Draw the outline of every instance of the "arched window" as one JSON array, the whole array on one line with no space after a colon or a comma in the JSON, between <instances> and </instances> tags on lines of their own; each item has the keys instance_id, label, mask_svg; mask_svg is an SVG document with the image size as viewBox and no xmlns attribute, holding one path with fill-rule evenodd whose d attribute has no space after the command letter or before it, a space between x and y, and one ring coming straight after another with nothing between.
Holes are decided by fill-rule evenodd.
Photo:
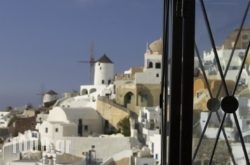
<instances>
[{"instance_id":1,"label":"arched window","mask_svg":"<svg viewBox=\"0 0 250 165\"><path fill-rule=\"evenodd\" d=\"M138 104L141 106L148 106L149 104L149 98L148 94L144 93L138 93L138 99L140 99Z\"/></svg>"},{"instance_id":2,"label":"arched window","mask_svg":"<svg viewBox=\"0 0 250 165\"><path fill-rule=\"evenodd\" d=\"M148 63L148 68L153 68L153 63L151 62Z\"/></svg>"},{"instance_id":3,"label":"arched window","mask_svg":"<svg viewBox=\"0 0 250 165\"><path fill-rule=\"evenodd\" d=\"M124 106L127 107L127 104L131 104L132 102L132 101L134 94L131 92L129 92L125 94L124 99Z\"/></svg>"},{"instance_id":4,"label":"arched window","mask_svg":"<svg viewBox=\"0 0 250 165\"><path fill-rule=\"evenodd\" d=\"M81 91L81 95L87 95L88 94L88 90L86 89L82 89Z\"/></svg>"}]
</instances>

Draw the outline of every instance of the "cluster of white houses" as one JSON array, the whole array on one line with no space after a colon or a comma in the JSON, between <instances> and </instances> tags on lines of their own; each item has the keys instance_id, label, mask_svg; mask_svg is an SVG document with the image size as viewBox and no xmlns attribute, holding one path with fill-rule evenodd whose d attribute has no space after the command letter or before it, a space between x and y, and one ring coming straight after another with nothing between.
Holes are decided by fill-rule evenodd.
<instances>
[{"instance_id":1,"label":"cluster of white houses","mask_svg":"<svg viewBox=\"0 0 250 165\"><path fill-rule=\"evenodd\" d=\"M4 144L2 148L2 153L3 163L7 163L11 165L24 164L47 164L49 163L54 165L62 163L67 164L104 164L106 165L114 163L121 164L129 164L132 162L137 165L156 164L160 162L160 136L159 132L160 124L160 109L156 106L159 102L160 81L161 79L162 40L160 39L151 43L146 50L145 57L144 67L133 68L121 74L114 74L114 63L105 55L95 62L94 67L94 82L90 85L81 85L79 94L68 94L59 99L57 92L51 91L47 92L42 99L45 107L51 107L48 113L40 113L36 115L36 120L35 130L28 130L23 133L18 133L17 137L9 138ZM124 119L133 116L130 120L130 127L131 137L126 137L120 133L109 134L105 134L107 128L112 128L119 130L118 122ZM8 112L1 114L1 127L7 127L8 123ZM57 145L57 141L64 141L65 145L59 149ZM38 152L33 151L37 144L40 147ZM138 136L145 140L143 144L138 140ZM71 156L72 161L64 160L62 159ZM52 151L55 153L63 153L64 158L59 154L53 154ZM135 128L139 120L142 124ZM28 145L24 147L26 141ZM135 117L139 114L139 118Z\"/></svg>"},{"instance_id":2,"label":"cluster of white houses","mask_svg":"<svg viewBox=\"0 0 250 165\"><path fill-rule=\"evenodd\" d=\"M43 165L48 164L52 165L67 164L75 165L100 164L107 165L112 164L125 165L129 164L140 165L153 165L160 164L161 160L161 110L158 105L159 103L162 62L162 38L153 42L148 46L144 55L144 66L131 68L123 73L114 74L114 63L105 55L95 62L94 67L94 80L93 84L80 86L79 94L73 93L68 93L60 99L55 91L50 91L44 95L44 106L48 106L53 105L48 113L40 113L36 115L36 121L35 130L19 133L17 137L9 139L4 143L2 150L2 157L5 163L9 165L38 165ZM247 143L250 138L250 123L249 108L250 104L249 99L250 93L248 90L248 67L243 69L240 81L241 90L236 94L240 104L237 114L244 137ZM209 113L206 104L210 97L204 78L202 74L195 78L194 89L194 109L201 111L200 116L199 125L202 131L208 118ZM202 61L210 82L212 91L218 89L217 84L220 79L213 51L209 52L204 52ZM226 80L232 84L236 84L237 74L242 63L242 58L245 52L245 48L240 47L235 50L235 54L227 73ZM232 150L237 160L241 165L244 161L241 154L237 154L239 149L235 128L235 124L233 118L229 115L225 129L227 133L227 137L232 141ZM223 71L226 69L232 49L227 41L224 46L218 49L219 57ZM219 122L214 114L205 133L208 138L214 139L216 135ZM119 122L126 118L130 118L130 136L126 137L121 134L114 131L120 129ZM0 127L7 127L11 119L8 112L2 112L0 115ZM37 143L39 146L39 151L35 152L33 150L34 146L28 145L26 150L17 150L25 143L19 139L26 139L30 144ZM204 162L206 158L200 157L196 161ZM12 152L14 147L16 150L15 154ZM195 67L200 67L197 63ZM219 115L223 115L222 111Z\"/></svg>"}]
</instances>

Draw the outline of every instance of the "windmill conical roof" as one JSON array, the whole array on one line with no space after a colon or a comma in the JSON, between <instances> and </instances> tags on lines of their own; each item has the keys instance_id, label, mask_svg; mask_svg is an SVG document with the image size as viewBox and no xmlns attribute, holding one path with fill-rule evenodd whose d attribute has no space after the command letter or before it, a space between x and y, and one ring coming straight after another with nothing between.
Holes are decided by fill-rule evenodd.
<instances>
[{"instance_id":1,"label":"windmill conical roof","mask_svg":"<svg viewBox=\"0 0 250 165\"><path fill-rule=\"evenodd\" d=\"M97 62L104 63L113 63L110 59L110 58L106 56L106 55L105 53L102 57L101 56L99 60L97 60Z\"/></svg>"},{"instance_id":2,"label":"windmill conical roof","mask_svg":"<svg viewBox=\"0 0 250 165\"><path fill-rule=\"evenodd\" d=\"M57 94L54 90L50 90L48 91L44 94L57 95Z\"/></svg>"}]
</instances>

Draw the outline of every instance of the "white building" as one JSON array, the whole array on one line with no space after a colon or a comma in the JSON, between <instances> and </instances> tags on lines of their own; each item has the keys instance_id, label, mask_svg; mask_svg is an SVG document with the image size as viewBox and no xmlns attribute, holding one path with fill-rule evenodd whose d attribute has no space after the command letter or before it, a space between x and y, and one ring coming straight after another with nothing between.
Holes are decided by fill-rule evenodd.
<instances>
[{"instance_id":1,"label":"white building","mask_svg":"<svg viewBox=\"0 0 250 165\"><path fill-rule=\"evenodd\" d=\"M113 82L114 74L114 65L112 61L104 54L100 59L95 62L94 71L94 85L101 85L103 84L108 85L112 83Z\"/></svg>"},{"instance_id":2,"label":"white building","mask_svg":"<svg viewBox=\"0 0 250 165\"><path fill-rule=\"evenodd\" d=\"M218 120L217 116L215 112L213 112L211 116L210 120L206 129L205 135L207 138L212 139L216 138L219 126L220 126L220 122ZM230 117L227 117L225 121L224 127L225 133L226 131L227 139L230 140L235 140L235 126L234 128ZM207 121L209 114L209 112L201 112L200 116L200 120L201 130L203 130ZM220 118L221 120L224 114L224 113L221 109L220 111L218 111ZM224 137L222 132L221 131L220 138L224 140Z\"/></svg>"},{"instance_id":3,"label":"white building","mask_svg":"<svg viewBox=\"0 0 250 165\"><path fill-rule=\"evenodd\" d=\"M136 157L134 157L134 164L137 165L156 165L157 163L157 162L152 156L151 152L149 148L144 146L139 152L138 150Z\"/></svg>"},{"instance_id":4,"label":"white building","mask_svg":"<svg viewBox=\"0 0 250 165\"><path fill-rule=\"evenodd\" d=\"M91 137L65 137L61 140L70 140L71 142L69 147L69 151L72 155L79 156L86 155L93 146L95 149L96 157L97 161L105 162L111 158L115 158L117 160L121 158L122 157L127 157L127 154L125 153L122 154L121 152L128 150L130 150L135 147L138 144L133 142L137 140L136 139L129 137L125 137L122 135L111 135L109 136L105 135L107 136ZM115 155L119 153L121 153L119 155L115 156Z\"/></svg>"},{"instance_id":5,"label":"white building","mask_svg":"<svg viewBox=\"0 0 250 165\"><path fill-rule=\"evenodd\" d=\"M228 68L228 71L225 78L227 80L231 80L235 82L236 82L239 71L242 64L242 58L244 57L245 53L245 49L236 49L232 57L230 64ZM205 69L208 74L208 78L219 79L220 79L220 75L219 74L214 52L212 50L209 52L204 52L203 55L203 64ZM228 65L232 50L233 49L224 49L223 45L221 48L217 48L217 53L219 58L220 64L224 73L227 66ZM248 74L245 68L242 71L239 84L242 85L248 85Z\"/></svg>"},{"instance_id":6,"label":"white building","mask_svg":"<svg viewBox=\"0 0 250 165\"><path fill-rule=\"evenodd\" d=\"M50 112L48 116L47 120L42 123L39 128L39 132L41 136L41 138L47 138L52 141L57 140L63 137L74 136L87 136L91 135L94 136L102 133L102 119L100 115L94 109L89 107L79 108L72 108L54 107Z\"/></svg>"},{"instance_id":7,"label":"white building","mask_svg":"<svg viewBox=\"0 0 250 165\"><path fill-rule=\"evenodd\" d=\"M91 107L95 109L96 107L95 102L96 101L92 99L86 95L80 95L82 96L78 96L63 98L59 99L54 105L54 107L71 108L78 108Z\"/></svg>"},{"instance_id":8,"label":"white building","mask_svg":"<svg viewBox=\"0 0 250 165\"><path fill-rule=\"evenodd\" d=\"M162 47L163 42L162 39L159 39L154 41L149 45L147 45L146 50L144 54L144 66L142 67L135 67L131 68L128 70L124 71L124 73L116 75L116 80L115 84L133 83L138 84L160 84L161 80L162 59L162 51L163 45Z\"/></svg>"},{"instance_id":9,"label":"white building","mask_svg":"<svg viewBox=\"0 0 250 165\"><path fill-rule=\"evenodd\" d=\"M248 95L246 96L242 95L237 97L237 98L239 102L239 107L235 113L236 113L241 131L244 138L245 142L250 142L250 114L249 110L250 104L250 100ZM224 128L226 132L227 138L230 140L239 140L239 134L238 136L234 118L232 114L228 114L225 120L224 124ZM205 134L208 138L216 138L217 132L220 125L220 123L215 112L213 112L207 128ZM209 114L209 112L201 112L200 117L200 121L201 129L203 130L207 121ZM221 120L222 118L225 113L221 110L218 111L220 118ZM219 138L224 139L222 132Z\"/></svg>"},{"instance_id":10,"label":"white building","mask_svg":"<svg viewBox=\"0 0 250 165\"><path fill-rule=\"evenodd\" d=\"M43 98L43 104L45 107L53 105L59 97L58 96L58 95L55 91L51 90L47 91L49 92L44 93Z\"/></svg>"},{"instance_id":11,"label":"white building","mask_svg":"<svg viewBox=\"0 0 250 165\"><path fill-rule=\"evenodd\" d=\"M138 121L142 124L143 124L143 127L147 129L159 129L161 125L161 118L160 113L161 115L161 110L159 106L155 106L157 107L142 107L139 113L138 117Z\"/></svg>"},{"instance_id":12,"label":"white building","mask_svg":"<svg viewBox=\"0 0 250 165\"><path fill-rule=\"evenodd\" d=\"M141 131L143 135L143 139L145 140L145 144L147 145L150 151L150 154L153 156L155 163L160 163L161 159L161 135L159 131L159 130L161 126L161 110L158 106L156 107L145 107L141 108L141 109L138 116L139 128Z\"/></svg>"},{"instance_id":13,"label":"white building","mask_svg":"<svg viewBox=\"0 0 250 165\"><path fill-rule=\"evenodd\" d=\"M146 51L144 55L144 65L143 72L141 72L135 73L135 82L139 84L139 83L144 84L160 84L161 80L162 59L162 52L163 48L162 43L162 39L160 39L153 42L148 46Z\"/></svg>"},{"instance_id":14,"label":"white building","mask_svg":"<svg viewBox=\"0 0 250 165\"><path fill-rule=\"evenodd\" d=\"M145 140L147 144L151 136L152 136L155 134L159 134L159 130L161 125L161 111L159 107L158 106L156 107L145 107L141 108L141 109L138 116L139 128L141 131L139 132L142 132L144 140Z\"/></svg>"},{"instance_id":15,"label":"white building","mask_svg":"<svg viewBox=\"0 0 250 165\"><path fill-rule=\"evenodd\" d=\"M7 162L17 160L21 159L20 158L20 154L27 151L32 150L35 148L38 148L39 140L39 133L36 131L31 131L29 130L24 132L24 134L20 133L19 133L17 137L12 138L5 142L3 146L2 151L3 160Z\"/></svg>"},{"instance_id":16,"label":"white building","mask_svg":"<svg viewBox=\"0 0 250 165\"><path fill-rule=\"evenodd\" d=\"M39 113L38 115L37 113L36 120L36 130L39 130L40 125L45 121L47 120L49 114L43 113Z\"/></svg>"},{"instance_id":17,"label":"white building","mask_svg":"<svg viewBox=\"0 0 250 165\"><path fill-rule=\"evenodd\" d=\"M104 54L100 59L95 62L94 67L94 84L86 85L81 85L80 88L80 95L85 98L87 98L89 102L92 102L94 106L93 108L95 108L95 103L97 99L98 96L107 96L111 98L114 98L114 88L113 84L114 74L114 65L112 61Z\"/></svg>"},{"instance_id":18,"label":"white building","mask_svg":"<svg viewBox=\"0 0 250 165\"><path fill-rule=\"evenodd\" d=\"M8 124L11 118L9 114L10 114L10 112L2 111L0 113L0 128L7 128L8 126Z\"/></svg>"},{"instance_id":19,"label":"white building","mask_svg":"<svg viewBox=\"0 0 250 165\"><path fill-rule=\"evenodd\" d=\"M232 153L236 162L236 164L243 165L247 165L245 157L243 152L241 143L232 143L231 145L232 149ZM250 143L245 143L245 145L247 152L249 158L250 155ZM230 163L233 164L233 162Z\"/></svg>"},{"instance_id":20,"label":"white building","mask_svg":"<svg viewBox=\"0 0 250 165\"><path fill-rule=\"evenodd\" d=\"M151 136L150 136L148 144L149 150L150 148L151 154L152 154L154 159L155 159L155 161L160 163L161 161L161 134L157 133L159 134L155 134Z\"/></svg>"}]
</instances>

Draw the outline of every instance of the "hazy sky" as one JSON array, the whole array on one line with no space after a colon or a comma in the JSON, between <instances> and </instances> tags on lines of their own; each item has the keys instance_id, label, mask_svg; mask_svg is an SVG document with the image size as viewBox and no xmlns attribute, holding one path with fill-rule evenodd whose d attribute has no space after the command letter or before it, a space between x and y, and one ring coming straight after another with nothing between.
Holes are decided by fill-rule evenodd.
<instances>
[{"instance_id":1,"label":"hazy sky","mask_svg":"<svg viewBox=\"0 0 250 165\"><path fill-rule=\"evenodd\" d=\"M52 89L60 94L66 91L79 90L81 84L88 84L89 80L89 65L77 63L80 60L88 60L90 52L91 44L94 43L94 54L97 59L105 53L109 56L114 63L116 72L120 72L132 66L142 65L143 61L146 44L155 40L162 36L162 0L1 0L0 5L0 109L9 105L14 106L20 106L30 102L37 107L41 100L39 94L43 88L46 91ZM220 44L223 40L234 28L239 26L240 18L246 5L246 0L225 0L220 3L215 0L207 0L210 18L214 20L213 28L216 33L218 44ZM200 19L201 13L197 7L197 41L203 49L207 48L207 37L203 23Z\"/></svg>"}]
</instances>

